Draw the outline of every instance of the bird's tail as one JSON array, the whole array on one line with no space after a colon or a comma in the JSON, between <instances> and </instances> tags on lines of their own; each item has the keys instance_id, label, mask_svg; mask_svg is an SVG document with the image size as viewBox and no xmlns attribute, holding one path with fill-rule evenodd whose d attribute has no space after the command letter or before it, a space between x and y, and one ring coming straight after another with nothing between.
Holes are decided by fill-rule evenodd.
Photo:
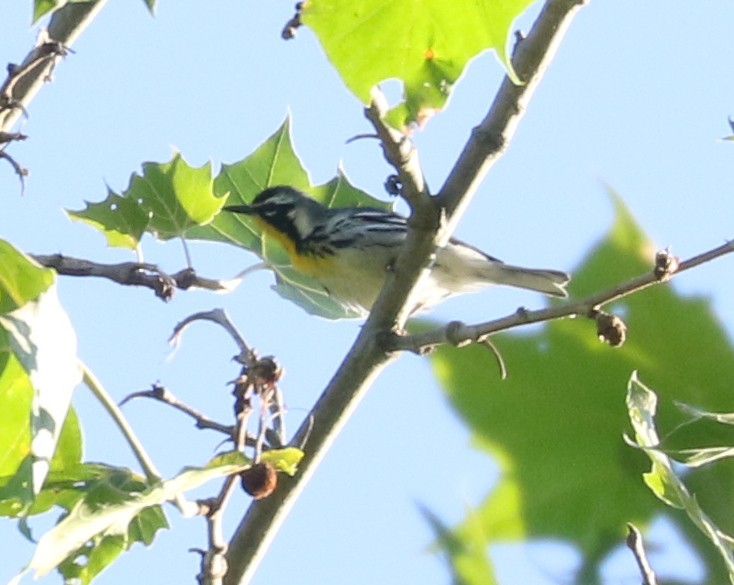
<instances>
[{"instance_id":1,"label":"bird's tail","mask_svg":"<svg viewBox=\"0 0 734 585\"><path fill-rule=\"evenodd\" d=\"M492 270L495 274L495 281L500 284L517 287L539 292L549 295L560 297L567 297L567 292L565 288L571 277L566 273L558 270L540 269L532 269L498 263L493 266Z\"/></svg>"}]
</instances>

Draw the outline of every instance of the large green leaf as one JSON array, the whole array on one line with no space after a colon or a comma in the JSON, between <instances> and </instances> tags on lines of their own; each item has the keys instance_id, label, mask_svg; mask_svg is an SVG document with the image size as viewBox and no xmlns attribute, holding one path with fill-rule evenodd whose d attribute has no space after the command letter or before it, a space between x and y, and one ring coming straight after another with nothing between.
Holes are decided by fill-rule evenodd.
<instances>
[{"instance_id":1,"label":"large green leaf","mask_svg":"<svg viewBox=\"0 0 734 585\"><path fill-rule=\"evenodd\" d=\"M91 479L99 479L99 474L90 475L88 471L81 471L85 467L81 464L83 440L82 433L78 418L74 410L70 408L59 437L49 471L40 493L36 495L30 506L26 505L26 491L23 487L26 477L22 466L19 470L10 470L9 474L0 474L0 516L19 517L24 521L27 517L43 513L57 505L68 510L76 501L82 497L86 489L86 483ZM27 457L26 461L29 467L32 460Z\"/></svg>"},{"instance_id":2,"label":"large green leaf","mask_svg":"<svg viewBox=\"0 0 734 585\"><path fill-rule=\"evenodd\" d=\"M97 573L136 540L150 544L156 531L167 524L159 506L180 494L214 479L245 470L251 463L239 453L237 459L220 457L203 467L186 469L173 478L156 485L151 485L123 470L107 475L104 480L94 483L63 519L40 539L32 559L21 575L32 570L41 576L60 565L64 576L78 578L88 570L90 563ZM95 575L84 575L85 580Z\"/></svg>"},{"instance_id":3,"label":"large green leaf","mask_svg":"<svg viewBox=\"0 0 734 585\"><path fill-rule=\"evenodd\" d=\"M581 319L555 321L533 334L507 334L493 338L509 369L509 379L499 380L494 357L484 348L476 346L463 349L442 348L432 356L433 367L454 408L470 427L475 445L494 458L503 470L502 480L455 533L462 536L478 518L490 543L509 539L555 537L569 540L579 547L588 559L578 582L592 583L597 561L622 538L627 521L643 524L663 508L639 478L646 469L646 456L624 444L622 434L628 427L624 395L630 373L636 369L653 386L665 389L666 395L658 417L661 427L672 429L686 417L672 405L672 398L714 410L730 410L731 382L734 378L734 354L730 341L712 313L708 300L679 296L672 287L663 284L615 303L611 309L623 317L629 328L627 344L615 350L597 341L594 323ZM617 200L617 218L611 230L574 273L570 291L577 299L651 269L654 250L623 205ZM690 488L723 529L731 532L734 522L731 510L734 487L734 468L729 460L716 466L692 471L688 477ZM731 427L704 430L691 424L677 432L670 445L731 444L734 437ZM703 556L710 554L697 533L685 522L681 525ZM718 561L709 566L714 582L726 582Z\"/></svg>"},{"instance_id":4,"label":"large green leaf","mask_svg":"<svg viewBox=\"0 0 734 585\"><path fill-rule=\"evenodd\" d=\"M82 378L76 355L76 336L68 317L59 303L52 271L41 267L4 241L0 241L0 451L0 496L3 507L25 508L39 492L50 467L69 407L72 391ZM72 440L64 448L77 449Z\"/></svg>"},{"instance_id":5,"label":"large green leaf","mask_svg":"<svg viewBox=\"0 0 734 585\"><path fill-rule=\"evenodd\" d=\"M513 77L507 43L512 22L530 4L531 0L406 0L310 0L303 3L302 19L317 35L328 57L352 92L365 104L369 101L371 88L381 82L395 77L403 82L405 102L393 111L389 119L398 127L414 122L422 122L436 111L444 107L454 85L470 60L485 50L492 49Z\"/></svg>"},{"instance_id":6,"label":"large green leaf","mask_svg":"<svg viewBox=\"0 0 734 585\"><path fill-rule=\"evenodd\" d=\"M146 232L164 240L176 237L185 237L190 228L209 222L221 209L224 200L214 196L211 163L194 169L177 152L168 163L143 163L142 175L134 174L126 191L119 195L109 190L107 199L96 203L87 203L85 210L67 211L71 218L83 221L103 232L109 245L133 249L137 247L142 236Z\"/></svg>"},{"instance_id":7,"label":"large green leaf","mask_svg":"<svg viewBox=\"0 0 734 585\"><path fill-rule=\"evenodd\" d=\"M223 197L228 193L227 204L249 203L261 190L274 185L289 185L302 190L328 206L362 206L367 205L388 208L388 204L379 201L351 185L341 171L334 179L321 186L311 186L309 176L297 156L293 147L290 132L290 124L287 119L279 129L249 156L238 162L223 166L214 183L215 192ZM293 301L310 313L333 319L359 316L355 312L334 301L318 283L292 268L286 253L278 243L264 234L253 219L244 215L225 212L219 214L210 224L190 229L188 237L230 243L247 249L261 257L276 276L275 290L283 297Z\"/></svg>"}]
</instances>

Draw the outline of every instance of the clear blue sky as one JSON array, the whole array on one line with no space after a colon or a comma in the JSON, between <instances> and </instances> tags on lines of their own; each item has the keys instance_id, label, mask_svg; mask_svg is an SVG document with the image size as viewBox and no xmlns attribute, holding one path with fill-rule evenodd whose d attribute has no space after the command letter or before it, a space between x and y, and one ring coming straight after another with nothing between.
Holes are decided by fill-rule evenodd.
<instances>
[{"instance_id":1,"label":"clear blue sky","mask_svg":"<svg viewBox=\"0 0 734 585\"><path fill-rule=\"evenodd\" d=\"M292 14L292 2L161 2L155 19L138 2L110 1L30 107L30 118L21 129L31 137L9 151L31 171L23 197L10 167L0 160L0 235L28 253L62 253L108 263L132 259L128 252L106 248L103 237L87 226L69 221L62 212L106 197L106 185L121 191L143 161L168 161L174 147L192 164L233 162L252 152L291 112L296 147L315 184L331 179L340 161L355 184L378 196L389 169L373 140L344 144L351 136L368 131L359 103L344 89L308 29L288 44L279 38L281 27ZM491 173L457 232L460 237L509 262L572 270L613 219L605 184L617 190L654 241L684 258L734 237L734 144L717 141L728 132L727 116L734 113L734 62L731 49L732 3L718 0L702 3L619 0L591 2L577 17L532 102L509 151ZM423 504L453 523L486 494L496 470L469 445L467 434L446 405L424 359L406 355L379 379L291 514L254 581L255 585L287 583L415 583L439 585L449 580L441 560L427 552L432 536L416 505ZM61 279L60 296L78 332L80 356L118 399L159 381L187 402L225 421L231 410L227 382L238 374L229 358L236 351L224 334L209 325L194 326L173 358L165 341L174 325L191 312L225 306L249 342L263 354L275 354L288 373L283 381L294 429L324 387L358 330L359 322L330 322L313 318L269 291L270 275L254 274L234 294L180 293L166 306L149 292L86 279ZM503 72L489 54L472 63L447 109L415 137L430 186L439 187L472 128L485 112ZM161 534L150 551L139 545L99 579L100 584L193 582L199 559L185 550L206 545L203 520L179 520L171 509L173 530ZM165 476L174 475L183 465L202 463L214 454L220 437L195 430L189 421L155 403L138 401L124 408ZM500 568L508 582L544 585L562 580L575 560L567 548L521 548L520 553L501 548ZM74 398L86 431L86 459L135 465L122 440L83 387ZM445 304L432 314L437 320L480 321L544 301L530 294L496 289ZM677 289L710 297L730 332L734 329L734 282L730 258L676 278ZM33 42L29 2L5 2L0 57L5 62L20 62ZM245 253L213 245L192 244L194 266L203 276L228 278L256 260ZM32 550L6 521L0 525L0 581L4 582L30 558ZM144 241L145 258L173 272L185 266L180 244ZM613 574L632 583L637 576L632 561L621 554ZM229 511L233 524L249 501L239 495Z\"/></svg>"}]
</instances>

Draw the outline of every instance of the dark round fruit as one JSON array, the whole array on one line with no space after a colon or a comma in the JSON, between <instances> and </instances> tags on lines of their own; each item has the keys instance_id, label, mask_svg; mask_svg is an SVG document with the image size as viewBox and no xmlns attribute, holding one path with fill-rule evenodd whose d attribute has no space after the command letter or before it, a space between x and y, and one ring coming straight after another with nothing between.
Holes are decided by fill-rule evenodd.
<instances>
[{"instance_id":1,"label":"dark round fruit","mask_svg":"<svg viewBox=\"0 0 734 585\"><path fill-rule=\"evenodd\" d=\"M255 464L251 467L240 474L242 489L255 499L261 499L270 495L275 489L277 485L277 473L274 467L268 462L261 462Z\"/></svg>"}]
</instances>

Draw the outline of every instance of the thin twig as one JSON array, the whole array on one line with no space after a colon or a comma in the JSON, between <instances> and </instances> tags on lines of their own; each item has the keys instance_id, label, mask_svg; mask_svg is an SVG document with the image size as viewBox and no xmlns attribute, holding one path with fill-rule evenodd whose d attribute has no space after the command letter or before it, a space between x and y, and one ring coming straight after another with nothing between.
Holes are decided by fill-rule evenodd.
<instances>
[{"instance_id":1,"label":"thin twig","mask_svg":"<svg viewBox=\"0 0 734 585\"><path fill-rule=\"evenodd\" d=\"M199 312L188 316L176 325L168 341L173 345L177 345L180 341L181 336L184 330L192 323L196 321L210 321L219 325L227 331L238 347L240 352L237 358L241 363L249 367L254 366L257 362L257 353L249 346L244 338L233 324L224 310L220 308L211 310Z\"/></svg>"},{"instance_id":2,"label":"thin twig","mask_svg":"<svg viewBox=\"0 0 734 585\"><path fill-rule=\"evenodd\" d=\"M56 254L50 255L33 255L34 259L41 264L55 270L58 274L66 276L89 277L97 277L104 278L123 285L145 287L154 291L157 297L168 302L173 296L175 289L186 290L190 288L199 288L216 291L232 291L232 284L228 282L204 278L199 276L190 268L186 268L176 273L170 275L164 272L155 265L142 262L126 262L115 264L107 264Z\"/></svg>"},{"instance_id":3,"label":"thin twig","mask_svg":"<svg viewBox=\"0 0 734 585\"><path fill-rule=\"evenodd\" d=\"M227 545L223 530L223 517L226 506L235 488L238 475L231 475L226 477L217 497L201 502L200 505L205 512L207 527L208 550L202 552L201 571L197 578L198 582L202 585L222 585L223 579L227 572L227 563L226 559Z\"/></svg>"},{"instance_id":4,"label":"thin twig","mask_svg":"<svg viewBox=\"0 0 734 585\"><path fill-rule=\"evenodd\" d=\"M182 412L193 419L197 428L214 430L226 435L234 441L235 428L234 425L227 425L217 422L190 406L184 403L174 396L172 392L166 388L156 384L149 390L145 390L132 393L127 396L120 402L119 406L121 407L130 401L139 398L149 398L160 401L169 406Z\"/></svg>"},{"instance_id":5,"label":"thin twig","mask_svg":"<svg viewBox=\"0 0 734 585\"><path fill-rule=\"evenodd\" d=\"M358 135L362 137L375 137L379 138L386 159L396 170L399 179L402 185L402 194L413 209L425 203L425 199L428 195L425 179L421 169L416 148L408 137L401 132L388 125L383 119L387 111L387 103L385 97L379 89L373 88L371 102L365 110L365 115L375 129L375 135Z\"/></svg>"},{"instance_id":6,"label":"thin twig","mask_svg":"<svg viewBox=\"0 0 734 585\"><path fill-rule=\"evenodd\" d=\"M29 174L28 169L24 167L19 163L9 154L4 149L0 149L0 159L6 159L13 169L15 173L18 177L20 182L21 188L21 196L25 190L25 179Z\"/></svg>"},{"instance_id":7,"label":"thin twig","mask_svg":"<svg viewBox=\"0 0 734 585\"><path fill-rule=\"evenodd\" d=\"M456 321L444 326L413 335L388 334L382 337L385 351L409 351L422 354L439 345L448 344L459 346L483 341L492 334L525 325L568 317L581 316L596 317L599 308L620 299L649 287L666 281L674 275L730 253L734 251L734 240L679 263L674 273L668 272L662 274L656 269L580 300L564 302L544 309L532 311L522 309L510 315L494 320L474 325L468 325Z\"/></svg>"},{"instance_id":8,"label":"thin twig","mask_svg":"<svg viewBox=\"0 0 734 585\"><path fill-rule=\"evenodd\" d=\"M267 401L267 405L272 417L274 435L269 436L271 445L278 447L285 444L285 427L284 414L286 410L281 391L274 382L282 376L282 370L273 357L267 356L260 358L255 350L250 347L229 318L226 312L222 309L215 309L190 315L176 325L169 340L173 345L177 345L183 332L187 326L196 321L202 320L214 322L224 328L232 338L240 350L235 359L243 365L243 376L273 384L267 388L272 394Z\"/></svg>"},{"instance_id":9,"label":"thin twig","mask_svg":"<svg viewBox=\"0 0 734 585\"><path fill-rule=\"evenodd\" d=\"M633 524L627 523L628 535L625 542L632 552L636 561L643 580L641 585L657 585L657 578L647 558L641 533Z\"/></svg>"},{"instance_id":10,"label":"thin twig","mask_svg":"<svg viewBox=\"0 0 734 585\"><path fill-rule=\"evenodd\" d=\"M201 585L221 585L228 569L226 554L228 546L224 536L223 523L224 511L235 487L239 475L231 475L226 478L217 496L207 501L207 511L206 515L209 546L202 560L202 570L198 578ZM248 421L253 408L251 398L256 391L256 385L251 378L245 377L236 384L234 395L236 399L236 421L234 433L236 451L243 451L247 440L247 431ZM255 444L255 454L254 461L258 461L262 445L261 437L265 432L259 432ZM214 315L216 322L233 327L223 312Z\"/></svg>"}]
</instances>

